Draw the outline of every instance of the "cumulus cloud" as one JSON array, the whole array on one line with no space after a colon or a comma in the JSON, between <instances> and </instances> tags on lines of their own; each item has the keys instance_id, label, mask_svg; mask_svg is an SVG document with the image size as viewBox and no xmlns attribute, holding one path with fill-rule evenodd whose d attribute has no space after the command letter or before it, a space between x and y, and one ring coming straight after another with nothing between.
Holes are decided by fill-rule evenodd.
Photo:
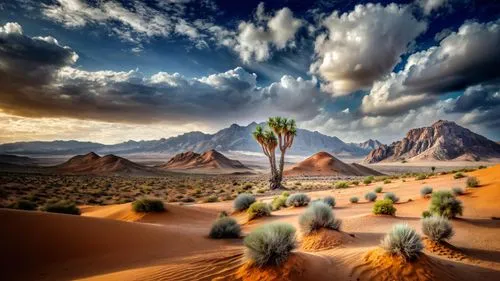
<instances>
[{"instance_id":1,"label":"cumulus cloud","mask_svg":"<svg viewBox=\"0 0 500 281\"><path fill-rule=\"evenodd\" d=\"M68 47L59 45L56 39L51 37L30 37L22 35L12 23L2 27L0 35L0 83L7 86L0 88L0 107L6 114L34 117L65 117L127 123L139 123L162 122L183 123L196 122L215 123L230 119L235 121L251 120L262 114L268 115L272 111L291 114L299 119L311 117L317 110L320 98L316 80L307 80L285 76L280 81L263 88L257 85L257 75L239 67L222 73L218 73L198 78L187 78L177 73L172 74L160 72L148 77L137 70L123 71L89 71L78 69L73 66L79 56Z\"/></svg>"},{"instance_id":2,"label":"cumulus cloud","mask_svg":"<svg viewBox=\"0 0 500 281\"><path fill-rule=\"evenodd\" d=\"M325 81L323 89L330 92L336 96L348 94L356 90L370 87L374 81L381 78L391 72L395 66L400 60L400 56L406 52L409 45L414 39L426 30L427 26L425 22L417 20L412 14L408 6L403 6L391 4L385 7L379 4L367 4L365 5L357 5L353 11L341 15L336 11L324 19L322 23L327 32L321 34L316 38L315 47L316 58L310 68L310 72L319 74Z\"/></svg>"},{"instance_id":3,"label":"cumulus cloud","mask_svg":"<svg viewBox=\"0 0 500 281\"><path fill-rule=\"evenodd\" d=\"M418 3L419 5L422 9L424 13L424 14L428 15L432 13L432 11L438 10L440 8L448 5L449 0L419 0Z\"/></svg>"}]
</instances>

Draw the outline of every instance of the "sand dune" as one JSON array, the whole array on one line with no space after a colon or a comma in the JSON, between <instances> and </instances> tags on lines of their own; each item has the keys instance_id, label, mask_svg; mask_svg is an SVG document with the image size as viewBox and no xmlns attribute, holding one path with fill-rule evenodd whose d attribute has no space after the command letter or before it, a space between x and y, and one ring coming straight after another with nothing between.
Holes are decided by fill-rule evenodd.
<instances>
[{"instance_id":1,"label":"sand dune","mask_svg":"<svg viewBox=\"0 0 500 281\"><path fill-rule=\"evenodd\" d=\"M359 164L354 164L350 165L343 162L330 154L326 152L319 152L285 170L284 173L287 176L358 176L377 175L381 175L381 173Z\"/></svg>"}]
</instances>

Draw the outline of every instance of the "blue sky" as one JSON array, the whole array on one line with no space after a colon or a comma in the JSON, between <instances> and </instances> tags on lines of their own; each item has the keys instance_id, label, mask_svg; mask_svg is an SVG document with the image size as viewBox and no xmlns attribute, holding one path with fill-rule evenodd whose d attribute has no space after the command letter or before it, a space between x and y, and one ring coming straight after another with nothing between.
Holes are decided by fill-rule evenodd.
<instances>
[{"instance_id":1,"label":"blue sky","mask_svg":"<svg viewBox=\"0 0 500 281\"><path fill-rule=\"evenodd\" d=\"M346 141L362 141L370 137L388 142L401 138L409 128L429 125L439 119L449 119L496 140L500 140L500 103L498 63L500 59L500 5L495 1L450 0L384 1L199 1L183 0L145 1L23 0L0 3L0 72L9 85L0 91L0 128L5 132L0 141L69 139L92 140L111 143L128 140L155 139L194 130L213 132L232 123L246 124L278 114L294 117L300 126L338 137Z\"/></svg>"}]
</instances>

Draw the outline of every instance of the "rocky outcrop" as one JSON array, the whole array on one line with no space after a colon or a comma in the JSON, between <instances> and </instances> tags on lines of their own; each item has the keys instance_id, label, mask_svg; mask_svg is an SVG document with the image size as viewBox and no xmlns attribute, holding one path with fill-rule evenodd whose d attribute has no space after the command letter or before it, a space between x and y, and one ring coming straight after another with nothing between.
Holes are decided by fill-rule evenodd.
<instances>
[{"instance_id":1,"label":"rocky outcrop","mask_svg":"<svg viewBox=\"0 0 500 281\"><path fill-rule=\"evenodd\" d=\"M355 144L359 147L363 149L372 150L377 148L383 144L377 140L374 140L370 139L366 141L361 143Z\"/></svg>"},{"instance_id":2,"label":"rocky outcrop","mask_svg":"<svg viewBox=\"0 0 500 281\"><path fill-rule=\"evenodd\" d=\"M418 128L410 130L402 140L393 143L389 145L382 145L371 151L364 161L364 163L374 163L384 161L405 161L454 160L464 160L475 161L500 157L500 145L488 139L452 122L444 120L440 120L428 127Z\"/></svg>"}]
</instances>

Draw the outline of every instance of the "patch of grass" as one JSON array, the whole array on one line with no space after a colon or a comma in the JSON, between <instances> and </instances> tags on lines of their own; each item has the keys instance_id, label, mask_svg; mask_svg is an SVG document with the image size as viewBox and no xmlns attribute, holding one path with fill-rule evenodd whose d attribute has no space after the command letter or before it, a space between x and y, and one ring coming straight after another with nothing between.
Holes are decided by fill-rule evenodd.
<instances>
[{"instance_id":1,"label":"patch of grass","mask_svg":"<svg viewBox=\"0 0 500 281\"><path fill-rule=\"evenodd\" d=\"M257 218L271 215L271 210L268 204L267 204L263 202L253 202L247 210L248 218L250 220Z\"/></svg>"},{"instance_id":2,"label":"patch of grass","mask_svg":"<svg viewBox=\"0 0 500 281\"><path fill-rule=\"evenodd\" d=\"M381 246L384 249L389 253L394 255L398 255L408 260L412 260L416 259L424 248L420 237L414 229L410 227L406 224L396 224L392 229L384 238L382 241Z\"/></svg>"},{"instance_id":3,"label":"patch of grass","mask_svg":"<svg viewBox=\"0 0 500 281\"><path fill-rule=\"evenodd\" d=\"M294 227L285 223L272 223L261 226L249 234L244 240L244 244L246 248L245 255L252 263L259 267L268 266L278 266L285 262L288 258L291 252L296 246L296 231Z\"/></svg>"},{"instance_id":4,"label":"patch of grass","mask_svg":"<svg viewBox=\"0 0 500 281\"><path fill-rule=\"evenodd\" d=\"M430 239L434 241L439 242L450 239L454 234L453 228L451 222L447 218L439 216L433 216L422 219L422 232Z\"/></svg>"},{"instance_id":5,"label":"patch of grass","mask_svg":"<svg viewBox=\"0 0 500 281\"><path fill-rule=\"evenodd\" d=\"M215 239L232 238L236 238L240 237L241 232L241 228L235 219L226 216L218 219L213 223L211 229L209 233L209 237Z\"/></svg>"},{"instance_id":6,"label":"patch of grass","mask_svg":"<svg viewBox=\"0 0 500 281\"><path fill-rule=\"evenodd\" d=\"M438 191L433 193L431 198L431 202L429 210L432 214L442 216L449 218L453 218L458 215L462 215L463 209L462 203L460 200L456 199L450 191Z\"/></svg>"},{"instance_id":7,"label":"patch of grass","mask_svg":"<svg viewBox=\"0 0 500 281\"><path fill-rule=\"evenodd\" d=\"M336 201L334 197L330 196L327 196L323 198L322 201L327 204L331 207L335 207L336 203Z\"/></svg>"},{"instance_id":8,"label":"patch of grass","mask_svg":"<svg viewBox=\"0 0 500 281\"><path fill-rule=\"evenodd\" d=\"M254 196L250 194L246 193L242 193L237 196L233 203L233 208L237 211L243 211L249 208L256 200Z\"/></svg>"},{"instance_id":9,"label":"patch of grass","mask_svg":"<svg viewBox=\"0 0 500 281\"><path fill-rule=\"evenodd\" d=\"M454 179L458 179L466 177L465 176L462 172L458 172L454 175Z\"/></svg>"},{"instance_id":10,"label":"patch of grass","mask_svg":"<svg viewBox=\"0 0 500 281\"><path fill-rule=\"evenodd\" d=\"M433 193L433 188L428 186L424 187L420 190L420 193L421 197L426 197Z\"/></svg>"},{"instance_id":11,"label":"patch of grass","mask_svg":"<svg viewBox=\"0 0 500 281\"><path fill-rule=\"evenodd\" d=\"M376 200L377 198L377 197L376 193L372 192L369 192L365 194L365 199L368 201L372 202Z\"/></svg>"},{"instance_id":12,"label":"patch of grass","mask_svg":"<svg viewBox=\"0 0 500 281\"><path fill-rule=\"evenodd\" d=\"M380 200L376 202L375 203L372 210L373 213L379 215L377 214L389 215L393 216L396 212L396 208L393 205L393 201L392 201L388 199L383 199L385 200Z\"/></svg>"},{"instance_id":13,"label":"patch of grass","mask_svg":"<svg viewBox=\"0 0 500 281\"><path fill-rule=\"evenodd\" d=\"M297 194L293 194L288 197L286 202L287 206L292 206L297 207L304 206L308 205L310 201L310 197L307 195L303 193L295 193Z\"/></svg>"},{"instance_id":14,"label":"patch of grass","mask_svg":"<svg viewBox=\"0 0 500 281\"><path fill-rule=\"evenodd\" d=\"M358 203L359 199L359 198L355 196L353 197L352 197L349 199L350 203L354 203L352 204Z\"/></svg>"},{"instance_id":15,"label":"patch of grass","mask_svg":"<svg viewBox=\"0 0 500 281\"><path fill-rule=\"evenodd\" d=\"M45 205L42 209L42 211L50 212L55 213L67 214L76 215L80 215L80 210L76 205L75 203L70 201L64 200L59 200L61 201L50 202Z\"/></svg>"},{"instance_id":16,"label":"patch of grass","mask_svg":"<svg viewBox=\"0 0 500 281\"><path fill-rule=\"evenodd\" d=\"M337 189L347 188L349 187L349 183L345 181L339 181L335 183L334 187Z\"/></svg>"},{"instance_id":17,"label":"patch of grass","mask_svg":"<svg viewBox=\"0 0 500 281\"><path fill-rule=\"evenodd\" d=\"M341 224L340 220L335 218L334 214L330 206L323 202L319 201L310 205L303 214L300 215L299 220L299 224L301 229L303 233L307 235L314 231L324 228L335 230L339 230Z\"/></svg>"},{"instance_id":18,"label":"patch of grass","mask_svg":"<svg viewBox=\"0 0 500 281\"><path fill-rule=\"evenodd\" d=\"M466 181L467 188L468 187L478 187L479 185L479 180L475 177L468 177Z\"/></svg>"},{"instance_id":19,"label":"patch of grass","mask_svg":"<svg viewBox=\"0 0 500 281\"><path fill-rule=\"evenodd\" d=\"M383 189L383 188L379 186L380 187L377 187L373 190L377 193L381 193Z\"/></svg>"},{"instance_id":20,"label":"patch of grass","mask_svg":"<svg viewBox=\"0 0 500 281\"><path fill-rule=\"evenodd\" d=\"M165 211L165 207L162 200L156 199L149 199L143 198L145 199L140 199L135 201L132 203L132 207L133 211L141 213L158 212L163 212Z\"/></svg>"},{"instance_id":21,"label":"patch of grass","mask_svg":"<svg viewBox=\"0 0 500 281\"><path fill-rule=\"evenodd\" d=\"M395 193L389 192L384 195L384 200L388 200L387 199L392 201L393 203L397 203L399 201L399 197L398 197L394 194Z\"/></svg>"}]
</instances>

